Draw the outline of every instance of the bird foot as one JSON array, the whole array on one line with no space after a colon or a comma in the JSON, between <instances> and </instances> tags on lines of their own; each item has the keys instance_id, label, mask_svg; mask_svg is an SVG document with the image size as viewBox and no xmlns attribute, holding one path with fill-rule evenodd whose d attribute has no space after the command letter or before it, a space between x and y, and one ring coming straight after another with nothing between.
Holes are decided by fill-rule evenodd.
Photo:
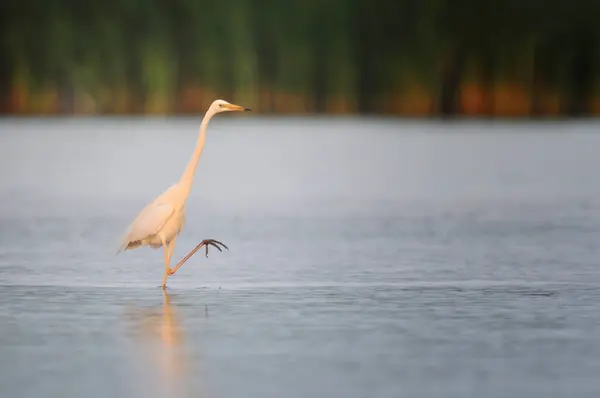
<instances>
[{"instance_id":1,"label":"bird foot","mask_svg":"<svg viewBox=\"0 0 600 398\"><path fill-rule=\"evenodd\" d=\"M216 248L221 252L222 252L222 250L220 246L219 248L219 245L226 249L229 250L227 246L223 243L219 241L212 239L206 239L201 242L202 243L200 244L205 246L205 255L208 259L208 252L209 246L212 246Z\"/></svg>"},{"instance_id":2,"label":"bird foot","mask_svg":"<svg viewBox=\"0 0 600 398\"><path fill-rule=\"evenodd\" d=\"M208 254L209 246L213 246L222 253L222 247L229 250L227 246L223 243L219 241L212 239L205 239L200 243L187 255L172 269L169 268L166 272L169 276L174 275L181 266L197 251L204 246L205 248L205 255L208 259Z\"/></svg>"}]
</instances>

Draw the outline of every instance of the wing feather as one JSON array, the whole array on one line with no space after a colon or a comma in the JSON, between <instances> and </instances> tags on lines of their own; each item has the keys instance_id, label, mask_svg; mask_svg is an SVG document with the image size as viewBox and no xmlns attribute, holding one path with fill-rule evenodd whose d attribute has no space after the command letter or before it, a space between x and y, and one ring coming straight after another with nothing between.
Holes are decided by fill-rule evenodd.
<instances>
[{"instance_id":1,"label":"wing feather","mask_svg":"<svg viewBox=\"0 0 600 398\"><path fill-rule=\"evenodd\" d=\"M121 245L118 251L119 252L127 248L130 243L139 242L156 234L164 225L174 213L174 207L169 203L161 203L156 201L149 204L141 211L128 228L121 242Z\"/></svg>"}]
</instances>

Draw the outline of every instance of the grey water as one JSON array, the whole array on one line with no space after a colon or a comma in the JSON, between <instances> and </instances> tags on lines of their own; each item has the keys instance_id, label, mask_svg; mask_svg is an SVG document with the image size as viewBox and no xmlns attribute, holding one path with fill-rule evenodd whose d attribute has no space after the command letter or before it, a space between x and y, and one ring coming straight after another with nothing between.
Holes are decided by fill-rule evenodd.
<instances>
[{"instance_id":1,"label":"grey water","mask_svg":"<svg viewBox=\"0 0 600 398\"><path fill-rule=\"evenodd\" d=\"M6 118L0 121L0 391L1 397L284 397L597 397L600 392L600 155L599 123L593 122L436 122L349 118L315 119L220 115L212 121L189 201L186 224L173 256L180 259L203 238L221 239L231 250L196 254L168 283L166 294L159 287L164 269L162 250L143 248L115 255L121 234L144 205L178 179L195 145L199 118Z\"/></svg>"}]
</instances>

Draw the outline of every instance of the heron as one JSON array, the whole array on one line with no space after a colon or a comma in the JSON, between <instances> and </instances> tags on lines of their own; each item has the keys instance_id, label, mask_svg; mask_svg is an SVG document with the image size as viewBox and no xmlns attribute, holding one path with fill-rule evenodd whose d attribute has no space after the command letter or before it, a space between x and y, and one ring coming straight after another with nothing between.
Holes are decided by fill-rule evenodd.
<instances>
[{"instance_id":1,"label":"heron","mask_svg":"<svg viewBox=\"0 0 600 398\"><path fill-rule=\"evenodd\" d=\"M204 239L186 256L174 267L170 268L170 262L175 246L176 240L183 228L186 216L186 203L192 187L195 173L205 142L207 125L213 116L222 112L243 112L251 110L241 106L233 104L221 99L216 99L209 107L201 123L195 149L179 181L170 187L144 207L127 229L122 239L117 254L123 251L134 249L143 246L150 247L154 249L163 248L164 254L165 270L163 278L162 289L166 289L167 277L175 274L180 267L200 248L205 247L205 256L208 257L208 249L211 245L222 252L222 248L229 249L226 245L214 239Z\"/></svg>"}]
</instances>

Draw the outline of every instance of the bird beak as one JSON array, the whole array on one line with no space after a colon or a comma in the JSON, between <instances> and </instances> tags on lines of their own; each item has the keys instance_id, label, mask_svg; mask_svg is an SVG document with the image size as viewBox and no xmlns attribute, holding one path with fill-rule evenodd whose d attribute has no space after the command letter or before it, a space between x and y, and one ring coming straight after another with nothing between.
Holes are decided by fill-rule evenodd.
<instances>
[{"instance_id":1,"label":"bird beak","mask_svg":"<svg viewBox=\"0 0 600 398\"><path fill-rule=\"evenodd\" d=\"M226 104L225 107L226 108L229 110L234 111L238 111L242 112L247 111L252 111L248 108L245 108L238 105L232 104Z\"/></svg>"}]
</instances>

